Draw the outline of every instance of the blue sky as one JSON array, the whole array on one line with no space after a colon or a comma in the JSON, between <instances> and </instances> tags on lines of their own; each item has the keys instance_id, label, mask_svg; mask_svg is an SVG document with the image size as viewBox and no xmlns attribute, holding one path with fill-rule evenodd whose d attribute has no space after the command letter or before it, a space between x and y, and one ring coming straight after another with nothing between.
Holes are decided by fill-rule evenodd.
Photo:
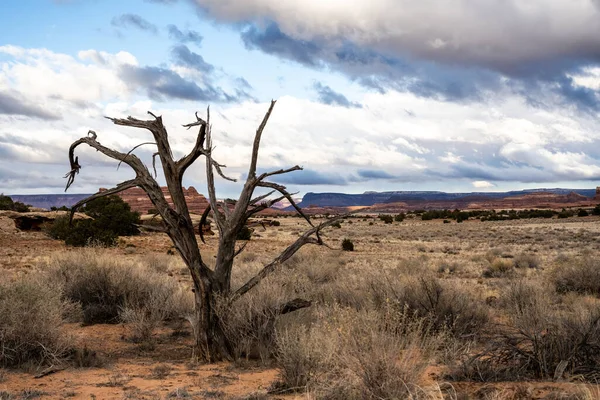
<instances>
[{"instance_id":1,"label":"blue sky","mask_svg":"<svg viewBox=\"0 0 600 400\"><path fill-rule=\"evenodd\" d=\"M259 165L265 170L300 164L305 170L280 178L293 192L332 191L355 193L371 190L491 191L538 187L595 187L600 180L600 23L600 2L593 0L468 1L410 0L300 1L261 0L139 0L117 1L83 0L4 0L0 14L0 193L58 193L64 189L69 144L93 128L101 142L125 151L148 139L146 133L114 126L102 116L145 116L149 110L164 116L176 155L184 155L194 143L193 133L180 127L193 119L193 113L211 105L215 148L219 161L228 165L229 174L241 178L247 166L252 136L272 97L279 100L265 133ZM79 149L82 170L70 191L88 193L132 177L130 172L90 150ZM204 165L189 170L185 183L205 192ZM220 197L233 197L240 188L235 183L218 182ZM142 147L136 153L150 164L151 147Z\"/></svg>"}]
</instances>

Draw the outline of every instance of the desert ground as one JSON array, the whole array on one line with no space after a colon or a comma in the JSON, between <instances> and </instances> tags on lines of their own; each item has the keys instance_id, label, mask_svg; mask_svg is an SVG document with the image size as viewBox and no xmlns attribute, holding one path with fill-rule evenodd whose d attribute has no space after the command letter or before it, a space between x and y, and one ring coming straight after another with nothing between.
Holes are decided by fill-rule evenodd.
<instances>
[{"instance_id":1,"label":"desert ground","mask_svg":"<svg viewBox=\"0 0 600 400\"><path fill-rule=\"evenodd\" d=\"M227 325L237 342L238 360L207 365L193 362L192 333L185 317L191 306L188 272L165 234L149 233L120 239L117 248L72 249L40 232L0 233L0 271L5 292L0 291L0 316L11 319L6 287L28 280L40 285L57 279L56 290L61 292L58 275L73 276L70 269L97 267L129 272L123 276L163 285L178 295L168 295L169 314L152 315L167 303L144 308L150 322L133 312L114 323L83 323L76 303L39 329L59 330L57 339L67 355L0 369L0 399L169 399L173 398L224 399L328 399L361 398L458 399L600 399L598 356L600 295L600 217L583 217L486 222L471 220L460 223L411 219L387 224L373 216L357 215L326 231L324 238L329 247L308 245L228 312ZM303 219L278 218L282 225L256 229L252 239L236 261L234 282L241 284L290 243L307 227ZM274 324L269 324L269 307L293 298L309 299L313 306L275 318ZM216 252L216 236L207 237L207 244L200 244L202 256L210 262ZM341 251L341 241L346 238L353 242L355 251ZM35 311L22 310L21 319L36 318Z\"/></svg>"}]
</instances>

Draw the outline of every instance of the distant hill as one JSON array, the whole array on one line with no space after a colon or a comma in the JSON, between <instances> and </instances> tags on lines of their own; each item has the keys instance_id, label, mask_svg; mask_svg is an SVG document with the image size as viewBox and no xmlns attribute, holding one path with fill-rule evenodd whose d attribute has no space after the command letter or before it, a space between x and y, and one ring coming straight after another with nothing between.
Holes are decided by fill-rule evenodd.
<instances>
[{"instance_id":1,"label":"distant hill","mask_svg":"<svg viewBox=\"0 0 600 400\"><path fill-rule=\"evenodd\" d=\"M498 192L477 192L449 193L438 191L400 191L378 192L367 192L360 194L331 193L314 193L310 192L305 195L299 205L304 208L311 207L327 208L332 207L355 207L359 206L366 207L377 205L404 203L416 206L420 203L440 207L465 204L477 202L482 203L491 202L495 200L543 193L561 196L566 196L572 193L591 199L596 195L596 189L541 188L543 189L530 189L518 191Z\"/></svg>"},{"instance_id":2,"label":"distant hill","mask_svg":"<svg viewBox=\"0 0 600 400\"><path fill-rule=\"evenodd\" d=\"M70 207L79 201L91 195L92 194L40 194L38 195L9 195L14 201L18 201L39 208L49 209L52 207L61 207L63 206Z\"/></svg>"}]
</instances>

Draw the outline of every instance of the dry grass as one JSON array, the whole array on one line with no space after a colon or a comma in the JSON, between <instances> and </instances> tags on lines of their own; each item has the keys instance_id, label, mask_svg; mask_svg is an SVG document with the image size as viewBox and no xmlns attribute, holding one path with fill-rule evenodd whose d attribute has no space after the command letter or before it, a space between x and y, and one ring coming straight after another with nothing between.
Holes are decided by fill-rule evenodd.
<instances>
[{"instance_id":1,"label":"dry grass","mask_svg":"<svg viewBox=\"0 0 600 400\"><path fill-rule=\"evenodd\" d=\"M130 324L132 339L136 341L150 341L153 332L160 323L169 319L185 317L193 308L192 296L173 279L157 271L158 267L147 261L157 259L148 257L137 260L123 260L108 256L97 249L81 249L81 250L57 254L51 257L46 268L53 284L63 288L64 297L70 301L80 305L84 324L126 322Z\"/></svg>"},{"instance_id":2,"label":"dry grass","mask_svg":"<svg viewBox=\"0 0 600 400\"><path fill-rule=\"evenodd\" d=\"M600 248L600 225L595 217L583 219L482 222L468 221L458 225L409 219L388 225L370 218L347 221L324 234L324 239L335 249L348 237L356 246L354 252L313 247L306 247L231 308L223 307L219 313L239 359L254 358L281 368L279 383L272 388L274 392L297 391L310 398L338 399L401 398L418 399L527 398L527 388L537 380L577 380L593 382L599 378L600 268L595 256ZM126 254L126 248L74 251L54 256L46 263L67 297L80 303L87 321L125 322L133 338L148 338L163 321L183 316L193 307L191 298L188 273L177 256L148 255L148 250L166 252L169 240L161 240L162 250L154 250L159 234L126 239L135 247L135 254ZM282 226L261 233L236 260L232 288L243 284L300 232L299 219L281 218ZM444 380L482 382L529 380L523 389L485 383L469 391L456 392ZM595 386L572 387L556 398L585 399L599 397ZM282 316L279 305L296 298L310 300L312 307ZM215 250L213 237L202 247L203 256L210 264ZM62 317L74 318L76 313L64 311ZM171 396L185 398L185 390ZM157 355L162 343L155 341Z\"/></svg>"},{"instance_id":3,"label":"dry grass","mask_svg":"<svg viewBox=\"0 0 600 400\"><path fill-rule=\"evenodd\" d=\"M73 308L71 304L63 300L60 287L56 288L38 276L26 276L13 281L4 281L0 283L0 366L20 366L27 364L34 367L41 365L60 362L67 354L71 344L68 337L62 327L63 316L70 313Z\"/></svg>"}]
</instances>

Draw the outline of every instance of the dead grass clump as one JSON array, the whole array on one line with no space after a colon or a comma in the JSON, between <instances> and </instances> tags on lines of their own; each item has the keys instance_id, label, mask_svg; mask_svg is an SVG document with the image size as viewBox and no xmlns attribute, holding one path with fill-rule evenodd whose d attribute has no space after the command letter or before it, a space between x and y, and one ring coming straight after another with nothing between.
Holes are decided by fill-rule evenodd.
<instances>
[{"instance_id":1,"label":"dead grass clump","mask_svg":"<svg viewBox=\"0 0 600 400\"><path fill-rule=\"evenodd\" d=\"M42 365L57 362L67 355L70 345L69 340L62 328L63 316L72 309L72 305L63 301L60 287L53 287L43 280L26 276L14 281L5 281L0 283L0 366Z\"/></svg>"},{"instance_id":2,"label":"dead grass clump","mask_svg":"<svg viewBox=\"0 0 600 400\"><path fill-rule=\"evenodd\" d=\"M535 284L518 283L508 288L506 304L510 320L488 344L486 349L466 363L465 378L489 381L503 380L542 379L560 379L567 375L577 375L593 380L600 371L600 306L580 302L567 305L563 304L559 305L555 304L547 289Z\"/></svg>"},{"instance_id":3,"label":"dead grass clump","mask_svg":"<svg viewBox=\"0 0 600 400\"><path fill-rule=\"evenodd\" d=\"M488 267L486 267L482 273L482 276L486 278L505 278L514 275L514 264L512 261L498 258L492 261Z\"/></svg>"},{"instance_id":4,"label":"dead grass clump","mask_svg":"<svg viewBox=\"0 0 600 400\"><path fill-rule=\"evenodd\" d=\"M261 284L236 301L233 305L228 304L227 299L217 302L216 309L224 330L234 347L234 354L239 358L261 359L263 362L272 357L275 347L275 326L280 317L288 311L283 306L289 302L296 299L301 303L303 298L306 293L302 291L302 287L309 287L307 279L296 273L289 271L283 273L276 273L263 280ZM297 290L291 294L288 289L293 284L297 286ZM309 301L306 305L310 305Z\"/></svg>"},{"instance_id":5,"label":"dead grass clump","mask_svg":"<svg viewBox=\"0 0 600 400\"><path fill-rule=\"evenodd\" d=\"M600 296L600 261L593 256L588 255L580 258L567 258L560 261L553 274L553 279L557 293L562 293L573 292L581 294L586 294Z\"/></svg>"},{"instance_id":6,"label":"dead grass clump","mask_svg":"<svg viewBox=\"0 0 600 400\"><path fill-rule=\"evenodd\" d=\"M130 322L134 340L147 340L158 324L167 319L179 317L191 306L191 302L176 281L150 269L143 260L139 263L116 259L107 254L103 254L94 249L85 249L54 255L50 261L49 272L52 280L64 287L64 296L69 300L80 304L83 315L83 322L87 324L104 323Z\"/></svg>"},{"instance_id":7,"label":"dead grass clump","mask_svg":"<svg viewBox=\"0 0 600 400\"><path fill-rule=\"evenodd\" d=\"M514 266L517 268L524 268L537 269L540 265L540 261L538 257L532 254L525 253L521 253L515 257L514 262Z\"/></svg>"},{"instance_id":8,"label":"dead grass clump","mask_svg":"<svg viewBox=\"0 0 600 400\"><path fill-rule=\"evenodd\" d=\"M432 329L439 332L448 330L454 337L465 338L481 333L487 326L489 319L489 313L482 301L468 291L465 287L430 276L418 278L407 278L403 280L388 280L386 284L371 285L371 290L374 295L375 302L381 308L385 308L389 304L397 313L402 314L406 309L417 318L424 318L430 322Z\"/></svg>"},{"instance_id":9,"label":"dead grass clump","mask_svg":"<svg viewBox=\"0 0 600 400\"><path fill-rule=\"evenodd\" d=\"M328 399L374 399L389 398L416 399L427 398L426 393L420 386L424 374L439 346L441 337L432 334L425 319L417 320L405 314L403 321L395 320L402 329L391 330L386 315L377 310L357 310L334 306L319 310L318 321L309 326L297 325L278 331L277 341L278 349L277 357L281 370L280 380L275 390L306 391L317 398Z\"/></svg>"}]
</instances>

